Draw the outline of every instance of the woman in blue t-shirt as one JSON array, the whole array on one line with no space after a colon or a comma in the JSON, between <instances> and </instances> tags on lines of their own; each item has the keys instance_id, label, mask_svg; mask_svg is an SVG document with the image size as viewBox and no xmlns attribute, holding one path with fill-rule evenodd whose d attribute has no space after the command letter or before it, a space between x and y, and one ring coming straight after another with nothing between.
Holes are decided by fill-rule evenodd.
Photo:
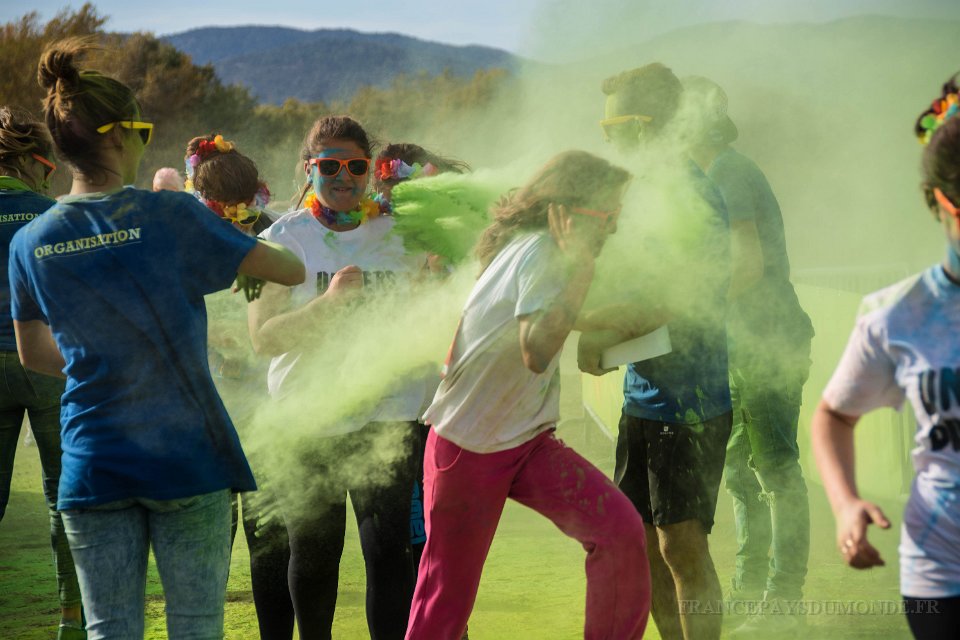
<instances>
[{"instance_id":1,"label":"woman in blue t-shirt","mask_svg":"<svg viewBox=\"0 0 960 640\"><path fill-rule=\"evenodd\" d=\"M6 274L10 240L15 232L56 203L42 193L49 187L49 179L56 167L52 160L52 144L43 124L24 114L2 107L0 111L0 274L0 368L5 383L0 390L0 521L8 504L14 459L25 411L28 416L41 461L44 493L49 509L51 535L61 608L61 618L58 640L82 639L81 596L61 517L56 509L58 484L60 475L60 396L63 391L63 381L57 378L26 371L19 362L10 310L10 298Z\"/></svg>"},{"instance_id":2,"label":"woman in blue t-shirt","mask_svg":"<svg viewBox=\"0 0 960 640\"><path fill-rule=\"evenodd\" d=\"M91 638L142 638L147 555L152 547L165 593L168 637L221 637L226 582L229 567L230 491L253 491L255 485L235 431L214 386L207 364L205 295L230 286L237 274L292 285L304 280L304 266L289 251L251 238L218 220L190 194L123 188L134 181L152 130L130 88L95 71L80 71L74 61L87 48L83 40L72 39L52 44L42 55L37 75L47 94L44 105L46 123L60 156L73 171L72 191L48 212L19 231L12 240L10 264L11 306L20 358L26 368L67 379L61 412L63 456L58 501L77 571Z\"/></svg>"}]
</instances>

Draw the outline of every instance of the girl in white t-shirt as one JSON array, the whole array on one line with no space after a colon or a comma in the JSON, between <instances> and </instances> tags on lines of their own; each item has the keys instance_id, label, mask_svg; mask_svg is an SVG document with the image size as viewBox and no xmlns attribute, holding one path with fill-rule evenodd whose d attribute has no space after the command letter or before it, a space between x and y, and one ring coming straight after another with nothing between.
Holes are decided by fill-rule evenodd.
<instances>
[{"instance_id":1,"label":"girl in white t-shirt","mask_svg":"<svg viewBox=\"0 0 960 640\"><path fill-rule=\"evenodd\" d=\"M367 621L372 638L402 638L414 583L409 534L411 493L415 477L414 444L416 421L425 396L425 379L414 375L401 382L378 380L376 402L362 402L347 414L334 419L325 414L337 409L323 402L355 391L336 377L341 363L329 360L337 342L352 341L357 334L373 340L376 328L358 328L348 312L368 299L395 291L419 265L408 257L385 206L367 194L372 157L370 140L360 124L345 115L320 118L307 134L301 155L307 180L305 206L283 216L261 235L290 249L306 263L308 281L296 287L265 286L261 298L250 306L249 327L255 351L272 357L267 384L274 401L309 434L286 447L287 462L293 454L301 479L294 488L284 487L281 497L291 552L288 579L301 639L330 638L337 596L339 563L344 543L347 493L356 515L367 574Z\"/></svg>"},{"instance_id":2,"label":"girl in white t-shirt","mask_svg":"<svg viewBox=\"0 0 960 640\"><path fill-rule=\"evenodd\" d=\"M960 99L955 75L944 85L942 94L917 121L916 133L925 146L922 163L924 196L947 239L947 256L943 263L866 298L849 343L813 417L813 448L837 522L837 545L847 564L860 570L885 564L876 549L866 540L869 523L889 529L890 521L877 505L861 499L855 482L853 428L862 414L883 406L899 408L907 398L913 407L918 427L912 456L916 473L901 529L900 580L908 623L916 639L954 638L960 625L960 361L960 179L960 118L955 117Z\"/></svg>"},{"instance_id":3,"label":"girl in white t-shirt","mask_svg":"<svg viewBox=\"0 0 960 640\"><path fill-rule=\"evenodd\" d=\"M407 632L408 640L460 638L476 597L481 571L508 496L550 518L565 533L581 542L586 550L587 595L585 637L629 639L642 637L651 601L643 522L629 499L600 471L552 435L559 416L559 351L573 326L593 277L594 259L613 230L628 173L584 152L570 151L553 158L524 187L494 208L495 221L482 235L477 251L483 270L466 303L445 368L445 376L424 418L431 426L424 463L424 487L427 536Z\"/></svg>"}]
</instances>

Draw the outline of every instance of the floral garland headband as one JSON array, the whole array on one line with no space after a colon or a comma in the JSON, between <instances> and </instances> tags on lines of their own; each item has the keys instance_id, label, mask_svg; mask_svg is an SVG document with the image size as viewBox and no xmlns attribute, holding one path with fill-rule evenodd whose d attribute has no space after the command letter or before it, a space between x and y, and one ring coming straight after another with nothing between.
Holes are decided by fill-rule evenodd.
<instances>
[{"instance_id":1,"label":"floral garland headband","mask_svg":"<svg viewBox=\"0 0 960 640\"><path fill-rule=\"evenodd\" d=\"M227 153L235 150L235 145L231 142L227 141L218 133L213 140L202 140L199 144L196 152L185 159L185 169L187 177L185 189L189 191L193 191L193 186L192 182L195 174L196 167L203 161L215 153Z\"/></svg>"},{"instance_id":2,"label":"floral garland headband","mask_svg":"<svg viewBox=\"0 0 960 640\"><path fill-rule=\"evenodd\" d=\"M199 144L196 152L185 159L185 166L187 177L185 184L185 190L192 193L205 205L220 217L227 221L242 227L248 227L258 220L264 208L270 200L270 193L266 184L262 183L251 201L228 205L219 201L208 199L201 193L194 188L193 179L198 165L215 153L223 154L235 151L235 145L218 134L211 140L202 140Z\"/></svg>"},{"instance_id":3,"label":"floral garland headband","mask_svg":"<svg viewBox=\"0 0 960 640\"><path fill-rule=\"evenodd\" d=\"M918 138L921 144L928 144L934 132L948 120L960 111L960 95L957 93L949 93L945 97L934 100L931 107L931 111L921 118L917 132Z\"/></svg>"},{"instance_id":4,"label":"floral garland headband","mask_svg":"<svg viewBox=\"0 0 960 640\"><path fill-rule=\"evenodd\" d=\"M409 179L436 175L439 171L434 165L428 162L424 165L417 163L409 165L399 158L379 158L376 162L375 178L382 181L392 179L398 180Z\"/></svg>"}]
</instances>

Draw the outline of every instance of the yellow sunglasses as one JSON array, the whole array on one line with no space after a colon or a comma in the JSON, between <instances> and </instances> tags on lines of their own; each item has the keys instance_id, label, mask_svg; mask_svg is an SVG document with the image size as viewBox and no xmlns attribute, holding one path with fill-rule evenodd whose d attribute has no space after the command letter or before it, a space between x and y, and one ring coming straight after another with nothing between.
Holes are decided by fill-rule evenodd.
<instances>
[{"instance_id":1,"label":"yellow sunglasses","mask_svg":"<svg viewBox=\"0 0 960 640\"><path fill-rule=\"evenodd\" d=\"M603 130L607 142L611 139L612 130L623 125L634 123L642 125L651 122L654 118L651 116L635 114L637 115L624 115L607 118L600 120L599 123Z\"/></svg>"},{"instance_id":2,"label":"yellow sunglasses","mask_svg":"<svg viewBox=\"0 0 960 640\"><path fill-rule=\"evenodd\" d=\"M138 121L116 121L101 126L97 128L97 133L104 134L111 130L116 126L131 130L136 130L140 136L144 146L148 145L152 139L153 129L153 123Z\"/></svg>"}]
</instances>

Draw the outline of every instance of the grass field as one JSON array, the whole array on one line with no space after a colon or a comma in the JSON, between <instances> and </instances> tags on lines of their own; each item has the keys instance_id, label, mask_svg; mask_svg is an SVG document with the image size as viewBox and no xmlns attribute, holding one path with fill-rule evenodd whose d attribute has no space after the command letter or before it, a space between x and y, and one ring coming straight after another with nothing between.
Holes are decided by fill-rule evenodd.
<instances>
[{"instance_id":1,"label":"grass field","mask_svg":"<svg viewBox=\"0 0 960 640\"><path fill-rule=\"evenodd\" d=\"M487 562L477 602L470 623L470 637L475 640L555 640L582 637L585 586L582 549L538 515L511 502L507 508ZM910 637L901 614L858 614L867 607L881 608L898 601L897 546L901 505L883 503L895 526L891 532L874 532L873 539L888 563L886 567L860 573L843 566L835 550L833 522L819 486L811 484L812 549L806 598L837 610L836 601L844 603L841 612L808 616L803 639L894 639ZM21 445L17 457L11 501L0 527L0 639L35 640L55 637L58 608L36 449ZM355 523L350 516L342 564L334 638L350 640L368 637L364 614L364 575ZM259 637L251 594L247 550L241 534L234 551L226 605L226 638L242 639ZM711 547L722 583L726 586L732 572L735 540L729 496L721 492ZM561 429L561 436L609 473L613 471L612 444L596 431L572 420ZM148 579L148 639L165 639L162 592L152 563ZM646 638L660 638L651 620ZM724 629L730 629L737 621L727 618ZM568 397L565 406L575 402Z\"/></svg>"}]
</instances>

